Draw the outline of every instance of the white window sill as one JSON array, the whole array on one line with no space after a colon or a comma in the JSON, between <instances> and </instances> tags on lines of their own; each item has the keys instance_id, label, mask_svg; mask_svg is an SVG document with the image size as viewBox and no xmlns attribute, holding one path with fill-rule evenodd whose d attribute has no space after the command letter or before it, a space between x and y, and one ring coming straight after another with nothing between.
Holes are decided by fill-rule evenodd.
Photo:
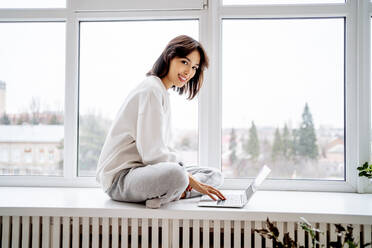
<instances>
[{"instance_id":1,"label":"white window sill","mask_svg":"<svg viewBox=\"0 0 372 248\"><path fill-rule=\"evenodd\" d=\"M372 224L372 194L342 193L314 192L276 191L258 191L244 208L240 209L218 208L205 208L197 207L198 198L182 200L165 205L158 209L146 209L144 205L112 201L100 188L57 188L15 187L0 187L0 216L64 216L95 217L120 217L143 218L167 218L214 219L221 220L225 219L238 220L265 220L268 216L271 220L280 221L291 221L298 222L300 217L304 217L309 221L314 222Z\"/></svg>"}]
</instances>

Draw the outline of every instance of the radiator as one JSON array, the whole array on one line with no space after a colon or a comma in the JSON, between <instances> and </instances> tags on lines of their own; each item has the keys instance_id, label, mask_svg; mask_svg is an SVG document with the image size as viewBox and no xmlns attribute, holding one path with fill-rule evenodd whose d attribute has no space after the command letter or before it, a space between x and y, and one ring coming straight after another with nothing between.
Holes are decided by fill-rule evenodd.
<instances>
[{"instance_id":1,"label":"radiator","mask_svg":"<svg viewBox=\"0 0 372 248\"><path fill-rule=\"evenodd\" d=\"M0 221L1 226L0 239L2 248L19 247L73 247L92 248L121 247L141 248L160 247L164 248L187 247L193 248L200 247L228 248L233 247L273 247L272 241L264 239L252 230L264 227L265 223L261 221L211 220L169 219L108 218L92 217L61 217L29 216L1 216ZM291 222L274 222L279 229L281 234L288 232L301 245L309 246L310 239L297 223ZM328 247L329 240L333 241L337 239L334 225L330 223L312 223L327 235L320 235L320 242ZM371 242L371 225L354 225L354 237L363 244Z\"/></svg>"}]
</instances>

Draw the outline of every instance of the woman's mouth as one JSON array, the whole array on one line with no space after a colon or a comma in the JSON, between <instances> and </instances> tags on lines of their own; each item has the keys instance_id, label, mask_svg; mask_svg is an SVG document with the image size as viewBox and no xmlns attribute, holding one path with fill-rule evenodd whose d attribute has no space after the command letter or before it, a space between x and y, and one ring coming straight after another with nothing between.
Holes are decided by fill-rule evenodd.
<instances>
[{"instance_id":1,"label":"woman's mouth","mask_svg":"<svg viewBox=\"0 0 372 248\"><path fill-rule=\"evenodd\" d=\"M187 78L180 75L178 77L181 82L184 83L187 81Z\"/></svg>"}]
</instances>

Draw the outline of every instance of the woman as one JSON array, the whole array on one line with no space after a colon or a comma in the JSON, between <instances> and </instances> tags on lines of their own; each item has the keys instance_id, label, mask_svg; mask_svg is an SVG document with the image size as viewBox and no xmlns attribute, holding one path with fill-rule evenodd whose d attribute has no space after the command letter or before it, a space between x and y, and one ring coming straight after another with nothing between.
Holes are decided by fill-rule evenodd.
<instances>
[{"instance_id":1,"label":"woman","mask_svg":"<svg viewBox=\"0 0 372 248\"><path fill-rule=\"evenodd\" d=\"M220 172L210 168L202 168L197 166L189 167L184 167L182 163L178 161L175 151L170 147L171 132L170 121L170 106L168 89L172 88L181 94L188 94L188 99L193 99L199 91L202 84L204 69L208 67L208 59L201 44L188 36L182 35L171 40L155 63L151 71L147 73L147 78L130 93L120 109L110 129L101 152L97 168L97 180L101 185L104 191L114 200L130 202L145 202L148 208L158 208L163 204L171 201L203 194L209 195L214 201L217 197L221 199L226 199L216 188L222 184L223 178Z\"/></svg>"}]
</instances>

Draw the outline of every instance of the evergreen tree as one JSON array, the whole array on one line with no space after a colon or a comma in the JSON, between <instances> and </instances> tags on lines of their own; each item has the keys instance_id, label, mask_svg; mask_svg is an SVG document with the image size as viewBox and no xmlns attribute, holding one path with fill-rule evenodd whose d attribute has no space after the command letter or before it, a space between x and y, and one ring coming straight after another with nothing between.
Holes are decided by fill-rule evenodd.
<instances>
[{"instance_id":1,"label":"evergreen tree","mask_svg":"<svg viewBox=\"0 0 372 248\"><path fill-rule=\"evenodd\" d=\"M237 159L236 152L237 143L236 140L236 135L235 130L233 127L230 134L230 140L229 144L230 156L229 155L230 163L233 164L234 164Z\"/></svg>"},{"instance_id":2,"label":"evergreen tree","mask_svg":"<svg viewBox=\"0 0 372 248\"><path fill-rule=\"evenodd\" d=\"M275 161L278 159L282 152L282 146L283 148L282 140L278 127L275 132L274 140L272 150L272 160Z\"/></svg>"},{"instance_id":3,"label":"evergreen tree","mask_svg":"<svg viewBox=\"0 0 372 248\"><path fill-rule=\"evenodd\" d=\"M298 136L299 132L297 129L293 129L292 132L292 138L290 144L290 158L295 161L297 160L298 154L299 134Z\"/></svg>"},{"instance_id":4,"label":"evergreen tree","mask_svg":"<svg viewBox=\"0 0 372 248\"><path fill-rule=\"evenodd\" d=\"M285 159L290 159L291 151L291 143L292 143L289 130L287 126L287 124L286 123L283 129L282 142L282 154Z\"/></svg>"},{"instance_id":5,"label":"evergreen tree","mask_svg":"<svg viewBox=\"0 0 372 248\"><path fill-rule=\"evenodd\" d=\"M256 161L260 153L260 150L258 136L256 127L253 121L252 120L252 125L249 131L249 139L247 143L247 146L248 154L250 154L252 159Z\"/></svg>"},{"instance_id":6,"label":"evergreen tree","mask_svg":"<svg viewBox=\"0 0 372 248\"><path fill-rule=\"evenodd\" d=\"M304 111L302 115L302 122L299 130L298 145L297 149L298 151L298 155L304 158L313 159L317 159L318 157L318 148L316 142L316 136L313 122L312 117L312 113L311 115L307 102L305 105Z\"/></svg>"},{"instance_id":7,"label":"evergreen tree","mask_svg":"<svg viewBox=\"0 0 372 248\"><path fill-rule=\"evenodd\" d=\"M249 154L248 145L248 137L247 139L245 134L243 134L243 136L242 134L240 138L240 142L242 145L242 150L247 154Z\"/></svg>"},{"instance_id":8,"label":"evergreen tree","mask_svg":"<svg viewBox=\"0 0 372 248\"><path fill-rule=\"evenodd\" d=\"M52 114L52 115L49 120L48 123L49 125L53 125L60 124L58 121L57 116L56 114Z\"/></svg>"},{"instance_id":9,"label":"evergreen tree","mask_svg":"<svg viewBox=\"0 0 372 248\"><path fill-rule=\"evenodd\" d=\"M0 119L0 124L5 125L10 125L11 123L9 117L5 112Z\"/></svg>"}]
</instances>

